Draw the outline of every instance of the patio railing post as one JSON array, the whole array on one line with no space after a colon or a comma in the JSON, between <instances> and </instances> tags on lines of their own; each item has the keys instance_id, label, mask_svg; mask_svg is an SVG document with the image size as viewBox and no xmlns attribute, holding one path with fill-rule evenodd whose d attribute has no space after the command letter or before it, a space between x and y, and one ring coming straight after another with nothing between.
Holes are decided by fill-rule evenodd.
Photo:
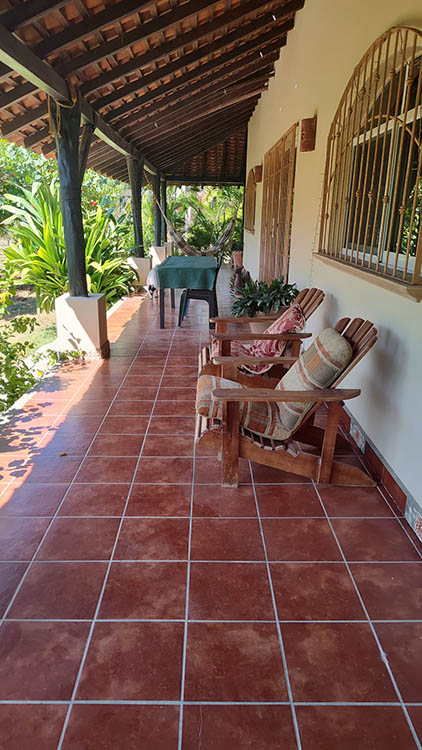
<instances>
[{"instance_id":1,"label":"patio railing post","mask_svg":"<svg viewBox=\"0 0 422 750\"><path fill-rule=\"evenodd\" d=\"M154 202L154 242L155 246L161 246L161 213L159 208L156 202ZM154 179L154 188L155 194L158 200L160 200L160 184L161 180L158 172Z\"/></svg>"},{"instance_id":2,"label":"patio railing post","mask_svg":"<svg viewBox=\"0 0 422 750\"><path fill-rule=\"evenodd\" d=\"M68 267L69 289L70 295L84 297L88 296L86 276L85 251L85 244L81 204L81 177L79 167L80 102L76 98L72 105L63 106L50 99L51 123L56 141L61 204L66 253Z\"/></svg>"},{"instance_id":3,"label":"patio railing post","mask_svg":"<svg viewBox=\"0 0 422 750\"><path fill-rule=\"evenodd\" d=\"M127 164L131 193L131 199L132 215L134 230L134 239L135 243L134 254L135 257L144 257L143 231L142 220L142 189L143 167L143 158L127 157Z\"/></svg>"},{"instance_id":4,"label":"patio railing post","mask_svg":"<svg viewBox=\"0 0 422 750\"><path fill-rule=\"evenodd\" d=\"M167 182L164 177L161 181L161 205L163 209L165 215L167 216ZM161 229L162 241L165 242L167 237L167 228L165 220L163 216L161 216Z\"/></svg>"}]
</instances>

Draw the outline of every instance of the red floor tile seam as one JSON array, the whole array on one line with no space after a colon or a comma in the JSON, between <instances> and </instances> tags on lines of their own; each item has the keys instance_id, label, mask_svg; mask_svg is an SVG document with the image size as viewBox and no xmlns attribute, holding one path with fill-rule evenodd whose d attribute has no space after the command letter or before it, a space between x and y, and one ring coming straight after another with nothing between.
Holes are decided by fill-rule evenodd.
<instances>
[{"instance_id":1,"label":"red floor tile seam","mask_svg":"<svg viewBox=\"0 0 422 750\"><path fill-rule=\"evenodd\" d=\"M261 513L261 518L267 520L317 520L323 517L319 515L282 516L272 515L265 515ZM237 520L249 520L255 518L255 516L250 516L198 515L194 515L194 519L203 520L211 520L226 519L234 521ZM397 519L388 519L384 516L339 516L329 515L328 517L333 520L373 520L377 521L392 520L399 520ZM129 518L146 519L189 519L189 515L148 515L130 514ZM120 518L120 515L104 515L95 514L73 515L61 514L60 518L74 519L115 518ZM8 513L2 513L3 518L38 519L51 518L51 515L38 515L34 516L28 515ZM138 483L135 482L134 485L139 484L143 486L151 484L146 482ZM79 485L91 484L80 482ZM163 483L159 486L168 486ZM110 483L102 483L106 486ZM123 486L128 483L120 483ZM204 486L196 484L196 487ZM114 481L113 484L119 484Z\"/></svg>"},{"instance_id":2,"label":"red floor tile seam","mask_svg":"<svg viewBox=\"0 0 422 750\"><path fill-rule=\"evenodd\" d=\"M286 652L282 633L278 617L278 612L271 571L270 564L268 557L265 537L260 514L260 510L256 490L251 462L249 460L249 468L259 526L262 546L263 546L267 576L270 589L271 599L275 617L277 620L276 626L284 675L293 725L295 738L298 750L302 749L299 726L295 708L292 688L288 668Z\"/></svg>"},{"instance_id":3,"label":"red floor tile seam","mask_svg":"<svg viewBox=\"0 0 422 750\"><path fill-rule=\"evenodd\" d=\"M263 624L261 623L273 624L277 623L284 624L367 624L367 620L354 618L344 619L285 619L281 618L275 619L221 619L193 618L189 617L187 621L189 623L252 624ZM105 623L120 622L125 623L129 622L140 623L144 622L185 623L185 619L176 617L172 618L164 618L160 617L154 618L113 618L97 617L94 622L94 618L37 618L33 617L23 618L12 617L5 619L5 622L25 622L78 623ZM413 623L422 623L422 618L412 619L405 618L401 619L378 619L372 618L371 621L376 624Z\"/></svg>"},{"instance_id":4,"label":"red floor tile seam","mask_svg":"<svg viewBox=\"0 0 422 750\"><path fill-rule=\"evenodd\" d=\"M38 449L42 448L42 443L44 439L47 435L49 430L53 429L57 421L66 411L66 406L61 411L55 418L50 426L43 434L35 444L35 448ZM85 385L92 373L90 371L83 380L80 385L72 396L70 397L69 402L71 402L78 395L80 391ZM7 483L5 487L1 489L0 493L0 497L5 493L10 486L14 484L14 479ZM34 455L29 454L23 462L23 467L30 463ZM34 393L43 393L42 389L34 391ZM98 363L97 369L99 368L101 363ZM67 399L65 403L68 403ZM46 394L46 398L48 397Z\"/></svg>"},{"instance_id":5,"label":"red floor tile seam","mask_svg":"<svg viewBox=\"0 0 422 750\"><path fill-rule=\"evenodd\" d=\"M74 706L79 705L106 705L110 706L129 705L137 705L142 706L155 705L159 706L166 705L182 706L181 700L136 700L127 699L117 700L103 699L99 700L93 699L76 699L73 703ZM346 707L353 706L372 707L370 706L401 707L400 702L386 701L370 701L366 702L360 701L294 701L294 706L342 706ZM266 706L290 706L289 701L226 701L186 700L182 702L184 706L194 705L211 706L255 706L259 707ZM0 699L0 705L70 705L70 700L38 700L34 699L28 700L12 700ZM408 702L404 705L408 707L417 707L422 706L422 703Z\"/></svg>"},{"instance_id":6,"label":"red floor tile seam","mask_svg":"<svg viewBox=\"0 0 422 750\"><path fill-rule=\"evenodd\" d=\"M40 541L36 548L30 561L24 561L29 563L23 574L21 579L17 586L15 591L0 621L0 628L3 623L8 613L13 605L22 585L25 580L40 549L54 521L58 515L63 504L71 488L75 482L76 477L81 467L87 456L89 450L98 434L105 419L115 400L117 395L125 380L132 364L133 364L134 358L128 368L126 374L123 378L120 385L111 401L111 402L84 455L81 457L78 468L75 473L65 492ZM85 384L90 375L87 375L76 392L77 393ZM151 328L154 323L154 319L149 323ZM99 361L97 370L101 364ZM141 348L143 340L139 348Z\"/></svg>"},{"instance_id":7,"label":"red floor tile seam","mask_svg":"<svg viewBox=\"0 0 422 750\"><path fill-rule=\"evenodd\" d=\"M184 702L184 698L186 678L187 646L189 622L190 581L191 569L191 551L192 541L193 519L193 507L194 499L195 477L196 451L196 447L194 444L194 451L191 480L190 512L189 517L188 544L186 583L185 613L184 622L183 644L180 693L180 704L178 734L178 750L182 750L183 734Z\"/></svg>"},{"instance_id":8,"label":"red floor tile seam","mask_svg":"<svg viewBox=\"0 0 422 750\"><path fill-rule=\"evenodd\" d=\"M109 560L95 610L93 620L91 624L76 677L70 703L66 715L57 748L57 750L62 750L63 744L72 710L85 664L96 622L101 606L110 571L126 512L129 503L131 492L139 465L155 406L158 396L158 389L153 405L144 437L141 449L134 469L132 478L116 535L114 543ZM164 362L160 382L161 383L168 360L169 350L167 356ZM140 351L143 343L142 341L138 351ZM173 330L172 341L175 334ZM122 382L127 378L127 373L126 375ZM130 373L130 366L127 372ZM154 318L151 324L153 326Z\"/></svg>"},{"instance_id":9,"label":"red floor tile seam","mask_svg":"<svg viewBox=\"0 0 422 750\"><path fill-rule=\"evenodd\" d=\"M354 588L364 612L370 629L378 649L382 661L387 671L395 693L396 694L409 728L418 750L422 750L422 746L404 701L395 676L387 657L382 647L380 639L371 619L367 608L349 564L344 553L340 542L330 519L327 514L323 500L318 489L318 485L313 481L314 488L317 494L333 535Z\"/></svg>"},{"instance_id":10,"label":"red floor tile seam","mask_svg":"<svg viewBox=\"0 0 422 750\"><path fill-rule=\"evenodd\" d=\"M344 565L343 560L313 560L291 559L285 560L269 559L269 563L274 566L283 565ZM190 561L201 565L207 564L250 565L265 565L267 561L255 559L251 560L225 559L197 559L195 558ZM123 558L114 558L113 562L137 564L148 563L189 563L188 558L143 558L135 559L121 557ZM53 559L38 559L33 561L36 565L47 564L58 564L75 563L87 565L101 563L108 563L110 558L88 559L67 559L63 560ZM380 560L373 561L363 560L347 560L348 564L353 565L420 565L422 561L408 560L396 560L392 561ZM11 564L28 564L32 561L22 559L0 560L0 562ZM125 518L131 518L129 515ZM208 517L203 520L209 520Z\"/></svg>"}]
</instances>

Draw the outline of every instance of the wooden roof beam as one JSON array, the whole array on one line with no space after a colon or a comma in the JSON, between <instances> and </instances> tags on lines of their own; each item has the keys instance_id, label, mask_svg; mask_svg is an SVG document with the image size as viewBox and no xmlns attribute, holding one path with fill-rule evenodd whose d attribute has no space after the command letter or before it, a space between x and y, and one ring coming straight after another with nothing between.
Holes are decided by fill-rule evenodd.
<instances>
[{"instance_id":1,"label":"wooden roof beam","mask_svg":"<svg viewBox=\"0 0 422 750\"><path fill-rule=\"evenodd\" d=\"M161 118L157 118L154 123L149 122L145 123L140 127L136 124L131 126L129 130L125 133L125 137L134 136L138 139L142 139L143 143L161 138L163 134L179 128L188 120L192 122L212 112L222 110L241 100L239 98L245 94L250 96L252 92L257 93L266 89L268 77L259 76L250 81L237 86L228 87L223 96L220 91L215 92L202 101L200 99L182 108L178 108L178 114L176 119L172 110L169 114L165 113Z\"/></svg>"},{"instance_id":2,"label":"wooden roof beam","mask_svg":"<svg viewBox=\"0 0 422 750\"><path fill-rule=\"evenodd\" d=\"M247 121L250 118L253 107L252 102L248 102L240 106L236 111L225 117L223 121L218 116L212 115L195 128L185 127L181 133L178 143L183 143L183 148L189 148L193 145L197 144L199 138L204 139L217 133L222 136L220 140L224 140L224 135L232 126L236 126L241 119L246 118ZM173 145L158 145L153 149L147 151L150 158L155 158L160 165L168 159L177 156L177 148Z\"/></svg>"},{"instance_id":3,"label":"wooden roof beam","mask_svg":"<svg viewBox=\"0 0 422 750\"><path fill-rule=\"evenodd\" d=\"M217 135L208 141L207 145L205 147L200 141L198 144L199 148L193 145L190 149L185 151L180 155L178 157L168 161L161 167L164 173L170 166L181 164L197 155L203 151L208 151L212 148L221 143L223 139L221 135ZM244 121L232 126L233 127L226 134L226 138L227 138L246 127L246 122Z\"/></svg>"},{"instance_id":4,"label":"wooden roof beam","mask_svg":"<svg viewBox=\"0 0 422 750\"><path fill-rule=\"evenodd\" d=\"M284 45L286 32L284 23L281 27L272 28L267 32L252 40L246 41L239 40L239 45L216 58L212 59L180 77L160 86L160 90L147 91L143 97L142 105L162 94L172 90L176 86L188 83L199 76L215 69L247 53L259 50L264 44L278 41L280 46ZM160 68L144 77L138 79L115 90L109 94L98 98L93 102L99 111L109 105L143 89L152 84L159 83L162 79L179 72L183 63L178 59ZM187 64L196 63L214 53L210 45L204 45L201 49L190 54Z\"/></svg>"},{"instance_id":5,"label":"wooden roof beam","mask_svg":"<svg viewBox=\"0 0 422 750\"><path fill-rule=\"evenodd\" d=\"M33 23L43 16L66 5L69 0L28 0L27 2L21 3L7 10L0 14L0 24L9 31L12 32L26 23Z\"/></svg>"},{"instance_id":6,"label":"wooden roof beam","mask_svg":"<svg viewBox=\"0 0 422 750\"><path fill-rule=\"evenodd\" d=\"M245 127L250 117L250 111L237 113L233 118L226 121L223 126L215 122L210 125L206 133L197 133L196 136L185 142L183 152L180 148L178 154L173 150L165 153L151 152L155 154L155 160L160 163L160 168L164 173L167 166L178 163L178 161L182 161L185 153L191 153L191 149L195 149L194 154L200 153L203 151L207 151L211 144L215 142L221 142L230 134Z\"/></svg>"},{"instance_id":7,"label":"wooden roof beam","mask_svg":"<svg viewBox=\"0 0 422 750\"><path fill-rule=\"evenodd\" d=\"M67 82L57 74L51 66L41 60L23 43L6 29L0 26L0 62L5 64L11 69L16 71L26 79L58 102L70 102L72 98ZM82 98L80 98L81 113L83 120L94 124L94 134L110 145L116 150L125 155L137 155L136 149L116 132L94 111L91 105ZM153 165L148 165L153 169Z\"/></svg>"},{"instance_id":8,"label":"wooden roof beam","mask_svg":"<svg viewBox=\"0 0 422 750\"><path fill-rule=\"evenodd\" d=\"M209 178L203 177L179 176L175 176L167 176L167 185L206 185L217 186L221 185L234 186L243 186L245 180Z\"/></svg>"},{"instance_id":9,"label":"wooden roof beam","mask_svg":"<svg viewBox=\"0 0 422 750\"><path fill-rule=\"evenodd\" d=\"M241 81L255 73L259 73L268 77L272 73L276 55L272 54L253 63L244 63L243 67L237 66L224 78L211 77L205 81L201 80L193 86L169 96L144 110L138 111L121 120L117 123L123 131L129 125L135 122L140 123L151 123L159 117L173 114L195 102L201 101L217 91L228 88L235 82Z\"/></svg>"},{"instance_id":10,"label":"wooden roof beam","mask_svg":"<svg viewBox=\"0 0 422 750\"><path fill-rule=\"evenodd\" d=\"M279 50L285 44L286 36L280 37L280 32L275 28L255 39L245 43L241 44L240 48L237 47L198 67L186 74L163 85L158 89L151 92L147 90L142 99L142 104L155 99L160 95L164 95L175 87L189 82L198 78L202 75L210 72L217 75L216 69L233 60L242 59L246 55L257 55L256 59L260 60L264 58L267 51ZM111 94L94 101L95 110L101 109L112 101L118 101L136 90L143 89L152 83L157 83L164 77L171 75L180 69L180 61L178 60L169 65L159 69L145 79L140 79L116 90ZM29 83L17 87L6 94L0 95L0 108L9 106L23 98L36 89ZM33 123L42 117L43 109L42 105L33 110ZM207 44L203 55L195 52L195 59L191 58L190 62L194 62L210 52ZM262 46L264 50L262 58L257 54ZM269 48L265 48L266 43L270 43ZM109 121L106 116L104 120Z\"/></svg>"},{"instance_id":11,"label":"wooden roof beam","mask_svg":"<svg viewBox=\"0 0 422 750\"><path fill-rule=\"evenodd\" d=\"M39 43L34 48L34 52L41 57L45 58L54 52L55 53L67 46L90 36L94 33L118 21L122 21L126 18L136 14L143 9L153 4L153 0L122 0L121 2L111 4L103 11L92 14L77 23L71 23L62 31L56 34L51 35Z\"/></svg>"},{"instance_id":12,"label":"wooden roof beam","mask_svg":"<svg viewBox=\"0 0 422 750\"><path fill-rule=\"evenodd\" d=\"M228 23L227 16L239 19L263 5L268 4L262 0L247 0L249 1L207 23L202 24L192 31L181 35L174 40L162 44L143 55L134 57L126 62L115 67L84 83L81 87L81 91L84 95L100 89L117 80L145 66L156 62L174 52L182 50L186 46L222 28ZM274 20L274 13L265 13L250 21L199 49L197 54L203 56L208 53L203 50L205 46L209 48L209 52L215 52L255 32L260 28L267 26L277 27L285 26L284 32L294 27L294 22L288 21L281 24ZM189 64L190 53L183 58L183 65Z\"/></svg>"},{"instance_id":13,"label":"wooden roof beam","mask_svg":"<svg viewBox=\"0 0 422 750\"><path fill-rule=\"evenodd\" d=\"M210 0L206 2L202 0L191 0L191 2L180 5L169 11L161 14L149 22L141 24L131 31L124 34L120 34L113 39L95 47L65 63L59 65L61 75L67 75L98 62L129 47L134 44L145 40L149 37L164 31L170 27L195 15L211 6L216 5L219 0Z\"/></svg>"}]
</instances>

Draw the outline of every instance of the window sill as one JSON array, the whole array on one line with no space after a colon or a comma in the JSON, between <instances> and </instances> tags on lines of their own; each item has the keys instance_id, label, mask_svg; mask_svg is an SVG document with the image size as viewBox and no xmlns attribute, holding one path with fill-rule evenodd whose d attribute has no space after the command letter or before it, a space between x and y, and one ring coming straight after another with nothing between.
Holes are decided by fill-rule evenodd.
<instances>
[{"instance_id":1,"label":"window sill","mask_svg":"<svg viewBox=\"0 0 422 750\"><path fill-rule=\"evenodd\" d=\"M324 263L342 270L354 276L406 298L419 303L422 299L422 285L414 285L406 284L388 277L376 274L370 271L359 268L342 261L320 253L314 252L313 256Z\"/></svg>"}]
</instances>

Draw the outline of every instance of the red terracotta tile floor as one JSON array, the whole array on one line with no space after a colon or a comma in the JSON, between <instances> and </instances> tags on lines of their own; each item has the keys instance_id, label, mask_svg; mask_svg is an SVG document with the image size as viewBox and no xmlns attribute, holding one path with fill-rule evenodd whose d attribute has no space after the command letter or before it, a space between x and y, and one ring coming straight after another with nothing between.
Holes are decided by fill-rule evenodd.
<instances>
[{"instance_id":1,"label":"red terracotta tile floor","mask_svg":"<svg viewBox=\"0 0 422 750\"><path fill-rule=\"evenodd\" d=\"M124 301L109 318L112 359L61 366L0 431L0 747L9 750L222 750L411 750L422 747L422 553L400 514L379 489L316 487L306 479L242 461L239 490L221 489L218 460L203 449L195 450L193 438L197 353L209 336L206 304L194 301L181 330L176 327L176 311L166 310L167 329L159 330L157 301L136 297Z\"/></svg>"}]
</instances>

